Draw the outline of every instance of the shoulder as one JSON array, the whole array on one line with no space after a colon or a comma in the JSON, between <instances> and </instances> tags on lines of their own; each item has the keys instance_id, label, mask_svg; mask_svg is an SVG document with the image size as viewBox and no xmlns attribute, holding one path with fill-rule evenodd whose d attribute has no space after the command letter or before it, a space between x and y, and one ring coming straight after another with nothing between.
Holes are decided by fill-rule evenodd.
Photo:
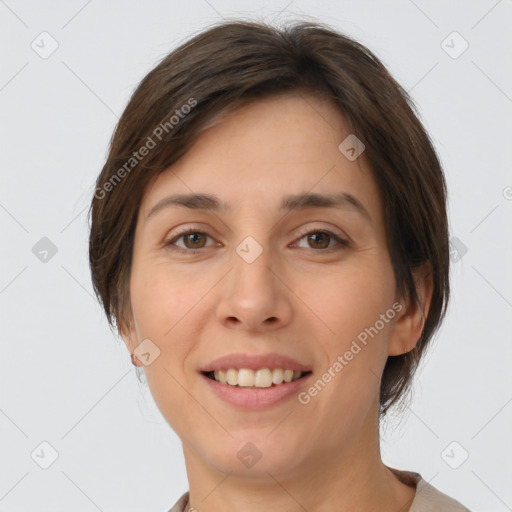
<instances>
[{"instance_id":1,"label":"shoulder","mask_svg":"<svg viewBox=\"0 0 512 512\"><path fill-rule=\"evenodd\" d=\"M470 512L469 509L456 500L441 492L433 486L421 478L420 479L417 485L416 495L409 512L440 512Z\"/></svg>"},{"instance_id":2,"label":"shoulder","mask_svg":"<svg viewBox=\"0 0 512 512\"><path fill-rule=\"evenodd\" d=\"M470 512L469 509L454 499L443 493L427 482L422 478L420 474L415 472L398 470L393 468L388 468L405 484L416 487L416 492L415 497L411 506L408 512Z\"/></svg>"},{"instance_id":3,"label":"shoulder","mask_svg":"<svg viewBox=\"0 0 512 512\"><path fill-rule=\"evenodd\" d=\"M169 511L170 512L188 512L184 510L186 506L187 506L189 497L189 493L188 491L182 495L179 499Z\"/></svg>"},{"instance_id":4,"label":"shoulder","mask_svg":"<svg viewBox=\"0 0 512 512\"><path fill-rule=\"evenodd\" d=\"M440 491L424 480L419 473L408 471L404 471L390 468L402 481L408 485L415 485L416 489L415 497L411 506L408 512L472 512L459 502ZM189 496L189 492L185 492L168 512L189 512L184 509L188 503Z\"/></svg>"}]
</instances>

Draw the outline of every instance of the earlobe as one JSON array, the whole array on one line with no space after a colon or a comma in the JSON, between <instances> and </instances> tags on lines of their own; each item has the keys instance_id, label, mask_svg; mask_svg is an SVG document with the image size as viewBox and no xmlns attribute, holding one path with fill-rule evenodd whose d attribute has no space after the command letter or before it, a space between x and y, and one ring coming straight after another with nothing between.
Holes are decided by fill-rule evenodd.
<instances>
[{"instance_id":1,"label":"earlobe","mask_svg":"<svg viewBox=\"0 0 512 512\"><path fill-rule=\"evenodd\" d=\"M388 354L394 356L402 355L413 350L417 343L421 337L430 306L433 292L433 279L430 264L426 263L414 272L414 277L418 299L418 304L403 298L400 301L403 307L394 324L389 345Z\"/></svg>"}]
</instances>

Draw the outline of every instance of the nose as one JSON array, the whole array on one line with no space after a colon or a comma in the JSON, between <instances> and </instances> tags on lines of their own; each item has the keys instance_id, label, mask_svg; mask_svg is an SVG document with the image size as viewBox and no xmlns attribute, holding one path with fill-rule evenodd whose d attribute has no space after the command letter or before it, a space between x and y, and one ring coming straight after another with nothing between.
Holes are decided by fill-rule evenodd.
<instances>
[{"instance_id":1,"label":"nose","mask_svg":"<svg viewBox=\"0 0 512 512\"><path fill-rule=\"evenodd\" d=\"M218 319L225 327L259 333L278 329L283 327L291 321L293 312L292 305L293 294L286 284L286 278L280 266L273 261L269 250L265 249L254 261L249 262L234 251L232 261L233 268L223 281L216 313Z\"/></svg>"}]
</instances>

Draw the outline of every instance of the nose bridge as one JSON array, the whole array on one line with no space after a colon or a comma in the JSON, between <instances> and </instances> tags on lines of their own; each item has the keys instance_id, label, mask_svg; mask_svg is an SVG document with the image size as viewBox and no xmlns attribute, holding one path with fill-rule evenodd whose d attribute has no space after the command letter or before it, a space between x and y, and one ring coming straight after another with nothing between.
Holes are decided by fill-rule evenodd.
<instances>
[{"instance_id":1,"label":"nose bridge","mask_svg":"<svg viewBox=\"0 0 512 512\"><path fill-rule=\"evenodd\" d=\"M234 247L233 261L235 278L237 281L241 279L250 280L254 280L258 282L269 280L271 275L272 260L271 256L273 252L270 245L269 226L270 221L261 210L261 205L264 204L264 198L253 195L250 199L240 206L238 213L238 219L235 225L235 236L239 235L239 241Z\"/></svg>"},{"instance_id":2,"label":"nose bridge","mask_svg":"<svg viewBox=\"0 0 512 512\"><path fill-rule=\"evenodd\" d=\"M272 296L277 292L275 278L272 271L272 265L271 250L268 242L259 236L261 243L257 241L255 237L251 236L247 236L236 246L233 258L233 290L246 300L255 301L260 301L264 300L268 303L272 301Z\"/></svg>"},{"instance_id":3,"label":"nose bridge","mask_svg":"<svg viewBox=\"0 0 512 512\"><path fill-rule=\"evenodd\" d=\"M284 286L276 276L274 268L276 263L273 259L273 252L265 232L255 236L246 236L234 249L231 262L232 270L222 294L217 311L220 321L229 324L242 324L251 329L258 330L270 324L277 326L287 322L291 316L291 305Z\"/></svg>"}]
</instances>

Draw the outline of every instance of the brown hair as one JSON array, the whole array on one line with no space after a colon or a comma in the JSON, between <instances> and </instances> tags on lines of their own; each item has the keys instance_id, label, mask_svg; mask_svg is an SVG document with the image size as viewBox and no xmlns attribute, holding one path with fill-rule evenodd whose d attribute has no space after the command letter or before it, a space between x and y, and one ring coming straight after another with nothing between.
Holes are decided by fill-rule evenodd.
<instances>
[{"instance_id":1,"label":"brown hair","mask_svg":"<svg viewBox=\"0 0 512 512\"><path fill-rule=\"evenodd\" d=\"M299 22L280 29L255 21L227 21L211 27L184 43L162 60L138 85L121 117L111 140L107 160L98 178L90 211L91 227L89 245L89 256L94 290L104 309L111 326L130 325L129 281L135 227L142 198L147 185L187 151L210 122L251 100L289 92L303 92L330 98L340 111L349 127L365 145L365 156L369 162L383 201L388 245L398 292L404 297L418 303L413 271L424 263L429 263L433 281L433 295L421 337L413 350L403 355L388 357L381 381L380 410L381 416L408 391L421 357L445 315L449 294L449 255L446 207L446 185L441 166L430 139L418 118L415 107L407 93L391 76L380 60L363 45L321 23Z\"/></svg>"}]
</instances>

